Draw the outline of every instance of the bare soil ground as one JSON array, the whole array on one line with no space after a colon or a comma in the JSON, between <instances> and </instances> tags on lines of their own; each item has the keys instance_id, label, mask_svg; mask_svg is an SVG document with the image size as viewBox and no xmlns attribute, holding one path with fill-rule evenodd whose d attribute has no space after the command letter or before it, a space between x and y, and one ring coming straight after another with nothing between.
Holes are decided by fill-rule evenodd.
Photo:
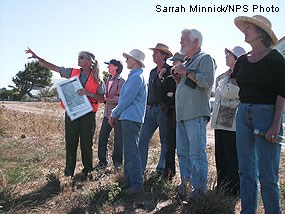
<instances>
[{"instance_id":1,"label":"bare soil ground","mask_svg":"<svg viewBox=\"0 0 285 214\"><path fill-rule=\"evenodd\" d=\"M175 198L177 192L176 188L180 181L179 171L171 183L161 183L154 173L160 149L157 132L151 142L148 163L148 171L145 177L145 192L139 198L125 198L120 196L120 189L123 182L123 169L115 170L111 165L105 170L94 171L91 177L83 181L80 174L82 168L80 150L78 154L76 170L77 173L73 181L62 176L65 162L64 135L64 110L60 108L58 103L32 102L0 102L0 212L7 213L189 213L187 206L178 202ZM214 132L208 125L207 140L207 148L209 167L209 189L213 188L215 184ZM282 154L280 172L281 194L283 198L282 204L285 205L285 151L283 147ZM94 137L94 167L98 161L97 152L98 134L103 114L102 106L97 114L97 128ZM203 213L240 213L240 201L235 201L233 209L224 208L222 212L211 211ZM262 205L260 205L257 213L263 213ZM111 155L112 143L109 148ZM216 204L221 203L217 200Z\"/></svg>"},{"instance_id":2,"label":"bare soil ground","mask_svg":"<svg viewBox=\"0 0 285 214\"><path fill-rule=\"evenodd\" d=\"M56 103L40 102L27 102L9 101L1 102L1 106L7 110L21 112L21 113L25 113L42 114L42 115L47 114L59 116L64 116L64 109L58 107L60 106L58 106L53 105Z\"/></svg>"}]
</instances>

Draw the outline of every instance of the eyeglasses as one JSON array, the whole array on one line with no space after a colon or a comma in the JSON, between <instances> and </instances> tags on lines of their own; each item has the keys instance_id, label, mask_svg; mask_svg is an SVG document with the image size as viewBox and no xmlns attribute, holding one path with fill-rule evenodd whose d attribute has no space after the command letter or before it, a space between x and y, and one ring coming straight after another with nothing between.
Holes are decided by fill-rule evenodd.
<instances>
[{"instance_id":1,"label":"eyeglasses","mask_svg":"<svg viewBox=\"0 0 285 214\"><path fill-rule=\"evenodd\" d=\"M228 56L233 56L233 54L231 52L227 51L225 55Z\"/></svg>"}]
</instances>

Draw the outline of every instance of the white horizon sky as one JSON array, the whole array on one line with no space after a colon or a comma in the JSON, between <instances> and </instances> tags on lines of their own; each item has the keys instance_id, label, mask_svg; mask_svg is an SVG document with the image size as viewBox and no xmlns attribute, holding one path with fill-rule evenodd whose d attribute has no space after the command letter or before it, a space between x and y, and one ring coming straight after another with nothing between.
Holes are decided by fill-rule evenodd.
<instances>
[{"instance_id":1,"label":"white horizon sky","mask_svg":"<svg viewBox=\"0 0 285 214\"><path fill-rule=\"evenodd\" d=\"M285 0L270 1L260 0L245 1L221 0L212 1L208 0L146 0L142 1L134 0L106 1L92 0L73 1L67 0L0 0L0 88L6 87L13 84L12 79L20 70L24 70L26 63L30 61L24 51L28 46L44 59L59 66L70 67L77 67L77 55L82 50L89 50L94 53L102 71L107 71L107 66L103 63L114 58L120 59L124 65L123 75L126 79L129 72L122 53L137 48L144 52L146 56L145 61L146 68L144 70L147 80L150 70L156 66L152 60L152 51L148 49L154 47L158 43L163 43L169 46L173 54L180 50L180 41L181 31L185 28L195 28L201 31L203 35L202 51L209 53L216 61L218 67L216 75L226 71L224 51L225 47L230 48L238 45L243 47L246 51L250 51L250 46L244 42L244 37L234 24L234 17L241 16L263 15L271 21L275 33L278 39L285 36L284 24L285 16ZM190 13L188 8L197 5L215 8L230 5L240 5L249 10L245 11L241 9L237 12L210 12ZM156 5L185 7L186 12L156 12ZM53 79L61 78L58 73L53 72ZM259 8L253 12L254 4ZM259 12L263 8L269 11Z\"/></svg>"}]
</instances>

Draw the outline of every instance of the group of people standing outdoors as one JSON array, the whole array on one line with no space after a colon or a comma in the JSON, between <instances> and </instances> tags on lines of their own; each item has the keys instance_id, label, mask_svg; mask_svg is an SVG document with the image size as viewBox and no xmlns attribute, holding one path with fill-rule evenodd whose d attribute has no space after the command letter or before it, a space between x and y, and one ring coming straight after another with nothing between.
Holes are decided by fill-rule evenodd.
<instances>
[{"instance_id":1,"label":"group of people standing outdoors","mask_svg":"<svg viewBox=\"0 0 285 214\"><path fill-rule=\"evenodd\" d=\"M177 149L181 182L177 193L182 197L186 194L189 201L194 200L197 195L206 193L208 177L208 162L206 150L207 140L207 125L211 118L211 126L215 131L215 155L217 174L217 188L224 188L229 195L241 198L242 213L256 213L258 203L257 196L259 179L265 213L282 213L280 202L280 192L278 184L278 174L280 162L281 145L276 143L278 134L282 135L282 115L285 103L285 60L279 52L270 48L278 42L272 29L270 21L263 16L257 15L252 17L240 16L234 19L235 25L245 34L245 40L253 49L246 53L242 47L225 48L226 64L230 69L216 78L214 108L211 116L209 100L214 82L216 63L212 57L201 50L203 39L201 32L196 29L184 29L181 33L181 53L172 54L167 45L159 43L153 48L153 62L157 65L150 73L147 85L143 73L145 54L136 48L122 55L126 58L127 67L130 71L126 81L120 75L124 67L119 60L113 59L107 62L110 76L104 83L94 53L81 51L78 56L78 65L80 69L59 67L41 58L30 49L25 50L46 67L59 73L63 77L68 78L78 75L83 88L77 93L87 96L94 110L72 122L66 114L65 121L66 159L65 176L74 176L78 142L80 141L83 168L82 172L88 175L93 169L104 168L108 165L108 143L111 131L114 127L114 148L112 158L115 169L123 164L125 183L124 195L133 195L143 192L143 180L147 165L149 144L154 133L158 128L161 148L155 173L170 182L176 173L175 154ZM95 117L100 101L105 103L104 115L99 135L98 152L99 163L93 168L92 150L94 133L96 125ZM266 133L266 140L254 135L254 129L258 129ZM167 60L173 61L173 65L167 64Z\"/></svg>"}]
</instances>

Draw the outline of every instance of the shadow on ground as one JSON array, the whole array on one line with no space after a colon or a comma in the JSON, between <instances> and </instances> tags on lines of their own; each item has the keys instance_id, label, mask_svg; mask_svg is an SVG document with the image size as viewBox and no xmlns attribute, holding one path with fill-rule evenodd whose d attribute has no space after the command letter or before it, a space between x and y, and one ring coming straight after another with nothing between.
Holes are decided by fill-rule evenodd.
<instances>
[{"instance_id":1,"label":"shadow on ground","mask_svg":"<svg viewBox=\"0 0 285 214\"><path fill-rule=\"evenodd\" d=\"M36 207L40 205L45 203L48 200L54 197L60 193L61 189L59 179L55 175L51 174L46 177L47 181L45 185L38 189L28 194L15 198L10 194L7 192L0 192L0 205L2 206L2 210L4 213L23 209Z\"/></svg>"}]
</instances>

